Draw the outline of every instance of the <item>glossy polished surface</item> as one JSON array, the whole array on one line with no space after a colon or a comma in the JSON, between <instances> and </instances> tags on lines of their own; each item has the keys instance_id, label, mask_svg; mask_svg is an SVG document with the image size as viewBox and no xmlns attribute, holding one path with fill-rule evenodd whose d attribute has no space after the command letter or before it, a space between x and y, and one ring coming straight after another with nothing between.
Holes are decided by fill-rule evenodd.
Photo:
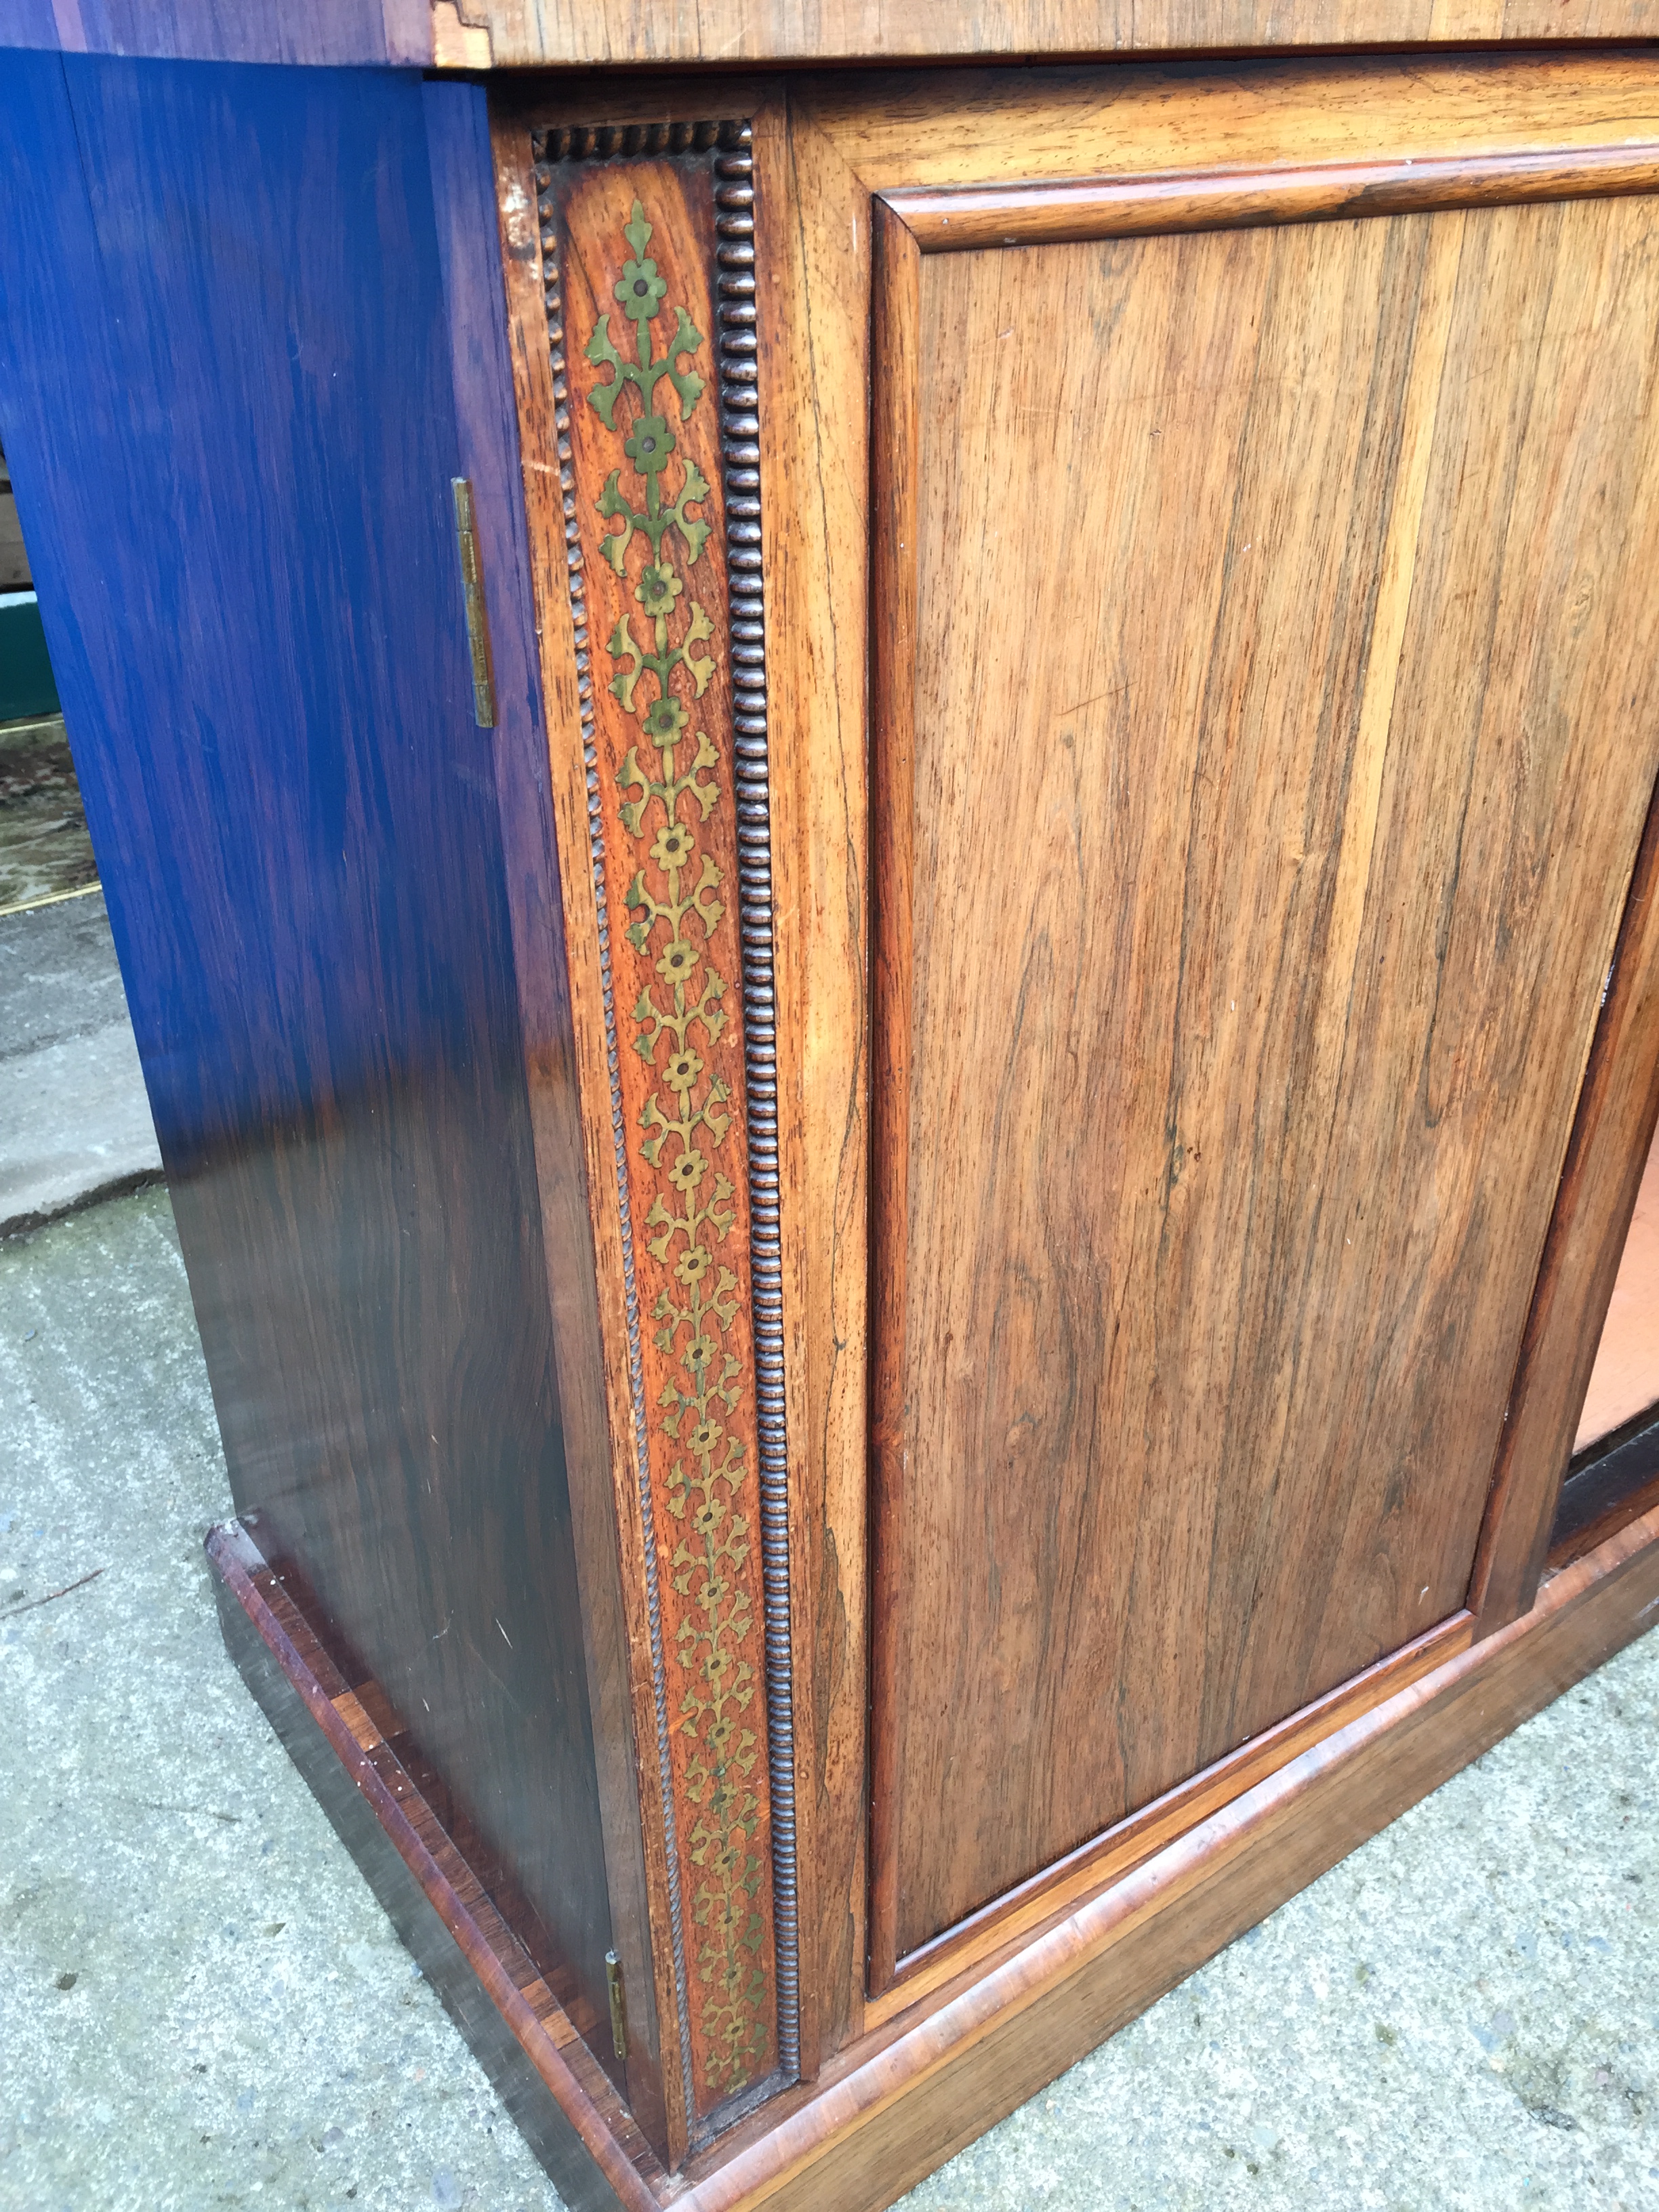
<instances>
[{"instance_id":1,"label":"glossy polished surface","mask_svg":"<svg viewBox=\"0 0 1659 2212\"><path fill-rule=\"evenodd\" d=\"M878 1586L877 1848L894 1838L898 1955L1455 1613L1464 1601L1534 1280L1656 769L1649 574L1659 439L1652 403L1655 201L1638 198L921 258L910 933L877 1013L879 1049L908 1051L907 1163L877 1213L878 1261L904 1279L902 1319L875 1347L891 1370Z\"/></svg>"},{"instance_id":2,"label":"glossy polished surface","mask_svg":"<svg viewBox=\"0 0 1659 2212\"><path fill-rule=\"evenodd\" d=\"M603 2017L609 1918L546 1277L490 734L476 729L450 502L458 441L420 84L410 78L9 56L4 86L8 218L0 246L0 407L206 1348L235 1494L274 1554L298 1560L338 1636L372 1668L449 1790L448 1816L524 1893L524 1934L580 2019Z\"/></svg>"}]
</instances>

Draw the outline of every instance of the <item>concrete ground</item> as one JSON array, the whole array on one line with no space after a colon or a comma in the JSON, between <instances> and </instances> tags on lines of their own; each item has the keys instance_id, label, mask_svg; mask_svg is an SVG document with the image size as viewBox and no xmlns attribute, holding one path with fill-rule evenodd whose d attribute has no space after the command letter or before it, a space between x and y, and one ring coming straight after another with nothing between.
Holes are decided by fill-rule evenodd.
<instances>
[{"instance_id":1,"label":"concrete ground","mask_svg":"<svg viewBox=\"0 0 1659 2212\"><path fill-rule=\"evenodd\" d=\"M378 2212L466 2206L482 2212L553 2212L558 2202L233 1670L220 1644L199 1540L230 1500L167 1195L159 1189L102 1204L0 1246L0 2207L6 2212L192 2212L231 2204ZM1323 1878L903 2200L908 2212L1222 2212L1659 2208L1659 1634L1636 1645Z\"/></svg>"},{"instance_id":2,"label":"concrete ground","mask_svg":"<svg viewBox=\"0 0 1659 2212\"><path fill-rule=\"evenodd\" d=\"M0 1237L51 1218L92 1200L159 1176L161 1164L101 891L0 916Z\"/></svg>"},{"instance_id":3,"label":"concrete ground","mask_svg":"<svg viewBox=\"0 0 1659 2212\"><path fill-rule=\"evenodd\" d=\"M22 905L96 883L97 872L62 715L0 723L0 916ZM3 558L3 519L0 517L0 558Z\"/></svg>"}]
</instances>

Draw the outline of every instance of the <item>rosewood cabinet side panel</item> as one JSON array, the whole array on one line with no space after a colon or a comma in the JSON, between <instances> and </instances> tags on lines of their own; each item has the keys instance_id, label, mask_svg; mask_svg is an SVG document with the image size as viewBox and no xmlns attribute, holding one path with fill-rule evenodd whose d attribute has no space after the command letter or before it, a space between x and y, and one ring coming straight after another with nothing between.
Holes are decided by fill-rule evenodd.
<instances>
[{"instance_id":1,"label":"rosewood cabinet side panel","mask_svg":"<svg viewBox=\"0 0 1659 2212\"><path fill-rule=\"evenodd\" d=\"M875 520L916 564L911 698L880 681L875 787L897 856L878 868L876 1070L897 1069L877 1123L876 1281L898 1284L877 1344L876 1901L890 1887L896 1956L1460 1610L1525 1319L1656 763L1649 602L1659 440L1648 266L1656 204L1635 198L921 258L911 342L887 349L915 395L909 419L878 392L891 453L877 459ZM874 636L903 656L906 582L878 549Z\"/></svg>"},{"instance_id":2,"label":"rosewood cabinet side panel","mask_svg":"<svg viewBox=\"0 0 1659 2212\"><path fill-rule=\"evenodd\" d=\"M601 2052L610 2052L604 1959L611 1937L604 1846L492 734L475 726L449 485L460 461L420 86L352 74L9 56L5 72L4 428L191 1282L235 1496L320 1597L329 1626L375 1673L464 1819L523 1896L526 1939Z\"/></svg>"},{"instance_id":3,"label":"rosewood cabinet side panel","mask_svg":"<svg viewBox=\"0 0 1659 2212\"><path fill-rule=\"evenodd\" d=\"M566 1447L614 1942L626 2021L626 2094L653 2143L667 2147L666 2118L629 1654L589 1181L586 1170L561 873L552 813L538 631L525 509L522 453L511 356L488 102L480 86L438 82L422 91L452 360L460 469L471 484L494 674L494 746L507 901L512 923L561 1415Z\"/></svg>"}]
</instances>

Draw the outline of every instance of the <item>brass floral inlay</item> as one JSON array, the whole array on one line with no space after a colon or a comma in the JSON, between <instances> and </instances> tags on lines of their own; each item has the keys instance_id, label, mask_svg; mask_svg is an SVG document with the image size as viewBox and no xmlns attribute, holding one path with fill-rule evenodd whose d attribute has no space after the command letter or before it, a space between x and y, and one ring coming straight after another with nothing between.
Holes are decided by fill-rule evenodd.
<instances>
[{"instance_id":1,"label":"brass floral inlay","mask_svg":"<svg viewBox=\"0 0 1659 2212\"><path fill-rule=\"evenodd\" d=\"M672 497L668 468L680 442L666 411L665 384L675 393L683 428L707 389L692 362L705 341L682 307L660 356L653 341L669 286L646 251L653 230L637 199L623 233L632 251L612 295L635 332L632 361L611 341L609 312L599 318L586 357L611 375L587 393L607 429L616 432L617 402L631 386L639 404L622 443L636 489L622 492L623 466L612 470L595 505L608 526L600 548L640 610L620 617L608 641L611 693L641 729L617 775L619 817L637 862L624 896L642 984L633 1010L634 1048L659 1078L638 1115L639 1188L653 1192L644 1218L645 1246L665 1278L651 1313L657 1350L677 1368L656 1400L657 1427L675 1450L659 1493L678 1528L669 1579L687 1606L669 1644L679 1696L672 1726L680 1744L682 1875L697 1937L694 2007L711 2087L726 2094L753 2079L769 2046L759 1783L764 1778L757 1668L745 1652L757 1632L755 1524L743 1496L750 1454L732 1425L752 1384L730 1344L745 1289L721 1254L736 1220L733 1181L721 1154L733 1121L726 1064L741 1084L740 1039L726 1036L730 983L715 957L736 967L735 921L723 896L723 869L699 836L722 805L721 759L696 714L714 672L714 622L687 589L712 527L695 514L710 488L688 453L678 460Z\"/></svg>"}]
</instances>

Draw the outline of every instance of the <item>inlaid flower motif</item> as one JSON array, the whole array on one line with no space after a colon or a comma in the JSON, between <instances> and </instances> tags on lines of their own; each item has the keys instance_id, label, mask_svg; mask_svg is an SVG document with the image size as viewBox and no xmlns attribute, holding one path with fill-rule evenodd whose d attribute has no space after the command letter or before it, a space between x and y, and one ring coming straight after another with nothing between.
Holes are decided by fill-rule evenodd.
<instances>
[{"instance_id":1,"label":"inlaid flower motif","mask_svg":"<svg viewBox=\"0 0 1659 2212\"><path fill-rule=\"evenodd\" d=\"M710 1726L707 1739L708 1747L717 1759L724 1759L738 1727L735 1719L730 1715L723 1714Z\"/></svg>"},{"instance_id":2,"label":"inlaid flower motif","mask_svg":"<svg viewBox=\"0 0 1659 2212\"><path fill-rule=\"evenodd\" d=\"M734 1717L751 1707L758 1679L751 1583L758 1574L744 1442L754 1380L742 1362L747 1288L713 1251L734 1229L726 1061L735 1034L714 961L730 935L718 842L699 834L725 796L715 744L688 726L716 665L697 650L717 629L690 592L712 525L692 517L711 490L677 436L708 388L692 361L705 343L683 306L667 314L668 283L646 252L653 228L636 200L614 295L637 340L629 362L600 315L586 355L600 374L587 396L644 487L624 496L625 469L613 471L596 506L603 520L623 525L601 542L609 568L625 594L634 536L647 555L630 588L654 633L648 648L620 617L607 648L617 670L608 689L642 738L618 774L617 819L630 848L626 943L639 963L635 1048L665 1090L649 1090L640 1114L640 1184L651 1193L645 1251L662 1275L653 1340L673 1372L661 1382L652 1483L678 1530L672 1586L687 1603L674 1627L688 1919L705 1934L694 1963L705 2053L703 2087L735 2091L763 2067L769 2041L768 1980L762 1966L765 1765L756 1774L757 1738ZM615 407L627 386L638 393L638 413L617 422ZM677 324L663 353L647 329ZM684 549L686 577L675 573L675 544ZM664 1071L655 1063L678 1040Z\"/></svg>"},{"instance_id":3,"label":"inlaid flower motif","mask_svg":"<svg viewBox=\"0 0 1659 2212\"><path fill-rule=\"evenodd\" d=\"M745 1841L740 1832L725 1839L711 1854L708 1863L710 1873L718 1880L728 1883L735 1881L742 1870L746 1849Z\"/></svg>"},{"instance_id":4,"label":"inlaid flower motif","mask_svg":"<svg viewBox=\"0 0 1659 2212\"><path fill-rule=\"evenodd\" d=\"M650 849L650 856L659 867L665 872L684 865L691 856L694 841L690 829L687 825L672 821L659 831Z\"/></svg>"},{"instance_id":5,"label":"inlaid flower motif","mask_svg":"<svg viewBox=\"0 0 1659 2212\"><path fill-rule=\"evenodd\" d=\"M661 470L677 443L665 416L653 413L641 414L624 443L624 449L641 474L654 474Z\"/></svg>"},{"instance_id":6,"label":"inlaid flower motif","mask_svg":"<svg viewBox=\"0 0 1659 2212\"><path fill-rule=\"evenodd\" d=\"M653 701L643 717L645 729L659 746L672 744L688 720L688 712L684 706L671 695L665 694Z\"/></svg>"},{"instance_id":7,"label":"inlaid flower motif","mask_svg":"<svg viewBox=\"0 0 1659 2212\"><path fill-rule=\"evenodd\" d=\"M646 258L625 262L621 278L614 288L614 295L629 319L637 322L652 319L660 301L666 295L667 283L659 272L654 259Z\"/></svg>"},{"instance_id":8,"label":"inlaid flower motif","mask_svg":"<svg viewBox=\"0 0 1659 2212\"><path fill-rule=\"evenodd\" d=\"M683 582L667 562L647 562L642 570L635 592L635 599L650 614L668 614L684 589Z\"/></svg>"},{"instance_id":9,"label":"inlaid flower motif","mask_svg":"<svg viewBox=\"0 0 1659 2212\"><path fill-rule=\"evenodd\" d=\"M665 1079L669 1088L679 1095L690 1091L702 1070L703 1063L700 1056L690 1048L683 1046L671 1054L665 1073Z\"/></svg>"}]
</instances>

